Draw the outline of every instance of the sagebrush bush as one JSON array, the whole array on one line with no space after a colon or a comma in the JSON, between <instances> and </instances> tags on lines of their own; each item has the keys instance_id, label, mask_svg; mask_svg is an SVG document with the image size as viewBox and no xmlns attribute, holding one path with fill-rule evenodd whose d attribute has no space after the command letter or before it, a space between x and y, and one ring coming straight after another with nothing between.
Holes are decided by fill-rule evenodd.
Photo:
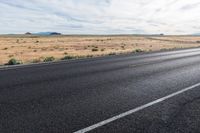
<instances>
[{"instance_id":1,"label":"sagebrush bush","mask_svg":"<svg viewBox=\"0 0 200 133\"><path fill-rule=\"evenodd\" d=\"M51 57L47 57L42 61L46 62L50 62L55 60L55 59L52 55Z\"/></svg>"},{"instance_id":2,"label":"sagebrush bush","mask_svg":"<svg viewBox=\"0 0 200 133\"><path fill-rule=\"evenodd\" d=\"M38 63L42 61L39 59L35 59L31 61L33 62L31 63Z\"/></svg>"},{"instance_id":3,"label":"sagebrush bush","mask_svg":"<svg viewBox=\"0 0 200 133\"><path fill-rule=\"evenodd\" d=\"M195 41L198 43L200 43L200 41Z\"/></svg>"},{"instance_id":4,"label":"sagebrush bush","mask_svg":"<svg viewBox=\"0 0 200 133\"><path fill-rule=\"evenodd\" d=\"M7 46L6 48L3 48L3 50L8 50Z\"/></svg>"},{"instance_id":5,"label":"sagebrush bush","mask_svg":"<svg viewBox=\"0 0 200 133\"><path fill-rule=\"evenodd\" d=\"M14 58L10 59L6 65L16 65L21 64L23 63L19 61Z\"/></svg>"},{"instance_id":6,"label":"sagebrush bush","mask_svg":"<svg viewBox=\"0 0 200 133\"><path fill-rule=\"evenodd\" d=\"M69 60L74 58L76 57L70 56L66 56L60 59L63 60Z\"/></svg>"},{"instance_id":7,"label":"sagebrush bush","mask_svg":"<svg viewBox=\"0 0 200 133\"><path fill-rule=\"evenodd\" d=\"M98 51L98 48L93 48L92 51L94 52Z\"/></svg>"},{"instance_id":8,"label":"sagebrush bush","mask_svg":"<svg viewBox=\"0 0 200 133\"><path fill-rule=\"evenodd\" d=\"M138 53L143 52L143 50L139 49L137 49L133 52Z\"/></svg>"},{"instance_id":9,"label":"sagebrush bush","mask_svg":"<svg viewBox=\"0 0 200 133\"><path fill-rule=\"evenodd\" d=\"M88 55L85 57L90 58L91 58L95 55Z\"/></svg>"},{"instance_id":10,"label":"sagebrush bush","mask_svg":"<svg viewBox=\"0 0 200 133\"><path fill-rule=\"evenodd\" d=\"M103 49L102 47L101 51L105 51L104 47Z\"/></svg>"},{"instance_id":11,"label":"sagebrush bush","mask_svg":"<svg viewBox=\"0 0 200 133\"><path fill-rule=\"evenodd\" d=\"M109 56L116 55L116 54L117 53L113 52L108 54Z\"/></svg>"}]
</instances>

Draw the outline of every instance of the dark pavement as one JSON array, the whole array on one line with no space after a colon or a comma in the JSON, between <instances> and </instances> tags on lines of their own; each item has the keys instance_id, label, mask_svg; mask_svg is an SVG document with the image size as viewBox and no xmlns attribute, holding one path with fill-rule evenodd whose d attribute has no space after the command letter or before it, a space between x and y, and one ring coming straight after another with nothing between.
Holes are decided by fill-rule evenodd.
<instances>
[{"instance_id":1,"label":"dark pavement","mask_svg":"<svg viewBox=\"0 0 200 133\"><path fill-rule=\"evenodd\" d=\"M87 127L115 116L176 92L200 82L200 47L193 49L181 50L166 52L160 52L132 55L122 55L80 60L66 61L47 64L42 64L5 68L0 68L0 133L71 133ZM110 133L122 132L139 133L200 133L200 87L196 87L186 92L127 116L95 129L89 132Z\"/></svg>"}]
</instances>

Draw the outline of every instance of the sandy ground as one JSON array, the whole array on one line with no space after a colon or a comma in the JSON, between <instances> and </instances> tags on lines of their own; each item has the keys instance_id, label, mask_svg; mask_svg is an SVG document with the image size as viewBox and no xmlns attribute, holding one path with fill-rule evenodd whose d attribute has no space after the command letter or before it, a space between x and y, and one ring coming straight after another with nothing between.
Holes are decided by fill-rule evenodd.
<instances>
[{"instance_id":1,"label":"sandy ground","mask_svg":"<svg viewBox=\"0 0 200 133\"><path fill-rule=\"evenodd\" d=\"M14 58L20 60L24 63L29 63L35 60L42 61L46 57L52 56L59 60L61 58L67 55L72 56L98 56L107 55L113 53L117 54L122 53L132 52L137 49L141 49L143 51L156 51L166 49L182 48L195 47L200 47L200 36L39 36L25 35L17 36L0 36L0 64L4 64L8 62L9 59Z\"/></svg>"}]
</instances>

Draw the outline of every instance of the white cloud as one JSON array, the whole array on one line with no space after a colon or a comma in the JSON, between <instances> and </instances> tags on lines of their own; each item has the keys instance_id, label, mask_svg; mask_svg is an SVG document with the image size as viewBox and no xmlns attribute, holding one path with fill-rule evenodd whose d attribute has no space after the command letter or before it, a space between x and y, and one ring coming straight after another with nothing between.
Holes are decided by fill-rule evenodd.
<instances>
[{"instance_id":1,"label":"white cloud","mask_svg":"<svg viewBox=\"0 0 200 133\"><path fill-rule=\"evenodd\" d=\"M133 34L137 33L152 34L160 33L171 34L188 34L200 32L200 30L196 27L200 27L200 2L197 0L28 0L11 0L7 1L3 0L0 0L0 33L23 33L28 31L32 32L51 31L55 31L70 34L123 34L121 33L127 34L131 33Z\"/></svg>"}]
</instances>

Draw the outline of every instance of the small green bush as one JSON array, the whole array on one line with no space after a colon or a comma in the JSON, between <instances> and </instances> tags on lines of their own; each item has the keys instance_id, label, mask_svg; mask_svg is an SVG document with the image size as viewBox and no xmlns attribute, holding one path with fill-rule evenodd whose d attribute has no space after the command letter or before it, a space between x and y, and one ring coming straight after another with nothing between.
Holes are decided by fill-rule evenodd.
<instances>
[{"instance_id":1,"label":"small green bush","mask_svg":"<svg viewBox=\"0 0 200 133\"><path fill-rule=\"evenodd\" d=\"M50 62L55 60L55 59L52 55L51 57L47 57L42 61L46 62Z\"/></svg>"},{"instance_id":2,"label":"small green bush","mask_svg":"<svg viewBox=\"0 0 200 133\"><path fill-rule=\"evenodd\" d=\"M60 59L62 60L69 60L75 58L72 56L66 56L62 58Z\"/></svg>"},{"instance_id":3,"label":"small green bush","mask_svg":"<svg viewBox=\"0 0 200 133\"><path fill-rule=\"evenodd\" d=\"M16 65L21 64L23 63L13 58L11 59L10 59L6 65Z\"/></svg>"}]
</instances>

